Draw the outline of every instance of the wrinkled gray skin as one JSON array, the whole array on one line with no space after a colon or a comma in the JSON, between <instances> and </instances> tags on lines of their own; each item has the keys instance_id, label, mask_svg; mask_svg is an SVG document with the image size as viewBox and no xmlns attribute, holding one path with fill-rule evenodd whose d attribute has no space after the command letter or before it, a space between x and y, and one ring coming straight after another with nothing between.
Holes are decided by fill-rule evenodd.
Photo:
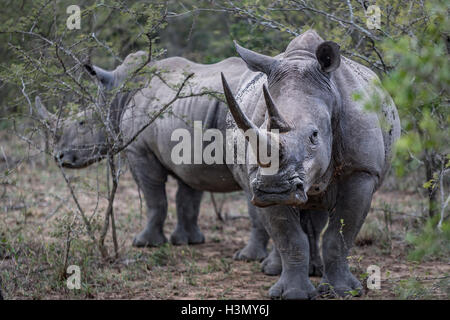
<instances>
[{"instance_id":1,"label":"wrinkled gray skin","mask_svg":"<svg viewBox=\"0 0 450 320\"><path fill-rule=\"evenodd\" d=\"M224 90L231 113L227 119L228 127L276 129L280 130L280 166L276 175L261 175L262 165L229 165L235 179L248 195L275 245L274 249L263 263L265 273L276 274L282 270L278 282L270 288L269 295L273 298L298 299L313 298L318 293L307 276L312 262L319 264L317 240L328 220L322 243L323 277L318 292L329 292L343 296L354 290L362 294L362 285L350 272L347 260L349 251L370 207L373 194L380 185L389 167L391 148L401 131L397 111L391 98L379 89L371 89L371 81L378 78L371 70L340 55L338 44L321 39L315 31L308 31L291 41L285 52L274 58L259 54L236 45L238 53L251 69L241 77L238 92L235 96L228 87L226 74L223 80ZM384 97L381 115L363 110L363 106L371 94L375 90ZM358 91L363 99L357 102L351 96ZM267 134L260 131L261 139Z\"/></svg>"},{"instance_id":2,"label":"wrinkled gray skin","mask_svg":"<svg viewBox=\"0 0 450 320\"><path fill-rule=\"evenodd\" d=\"M144 195L147 207L148 222L144 230L135 237L133 245L139 247L160 245L168 241L162 231L167 213L167 200L165 186L169 173L178 180L178 188L176 196L177 225L169 240L175 245L203 243L205 239L197 224L198 213L203 191L220 192L232 192L240 189L226 165L208 165L204 164L188 165L175 165L170 158L173 146L179 141L171 141L171 134L175 129L184 128L193 133L192 123L196 120L203 121L204 129L215 128L223 131L224 137L227 111L226 104L207 96L197 96L178 100L171 106L172 114L159 118L143 132L135 142L128 146L126 152L132 173ZM88 110L77 115L76 120L65 119L61 125L55 149L55 157L65 168L84 168L104 156L106 152L104 145L106 135L92 111ZM122 132L126 141L148 122L148 114L159 109L174 97L176 92L155 76L147 87L131 96L123 95L111 105L111 116L116 130ZM183 58L175 57L156 62L155 66L160 70L168 71L162 75L166 82L172 84L180 84L186 76L186 72L195 74L188 87L196 94L205 88L222 93L222 84L220 78L220 71L224 72L229 79L237 84L237 80L247 68L244 62L238 58L230 58L216 64L208 65L196 64ZM249 212L252 222L250 239L247 245L235 254L235 259L260 261L267 256L266 247L269 237L255 213L255 207L249 202ZM128 55L123 64L112 71L106 71L98 67L87 66L89 72L98 78L106 90L119 86L128 74L143 62L146 57L144 51ZM36 106L39 116L55 122L55 117L46 110L37 98Z\"/></svg>"}]
</instances>

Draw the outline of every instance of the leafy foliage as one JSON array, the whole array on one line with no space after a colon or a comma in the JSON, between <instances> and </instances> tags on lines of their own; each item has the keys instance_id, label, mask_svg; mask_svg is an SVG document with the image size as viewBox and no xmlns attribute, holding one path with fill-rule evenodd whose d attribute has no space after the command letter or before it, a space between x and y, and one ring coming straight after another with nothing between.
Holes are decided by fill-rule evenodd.
<instances>
[{"instance_id":1,"label":"leafy foliage","mask_svg":"<svg viewBox=\"0 0 450 320\"><path fill-rule=\"evenodd\" d=\"M429 16L429 23L423 31L415 36L405 35L395 40L388 39L382 44L388 62L396 63L396 68L383 81L383 86L390 92L398 108L404 132L397 145L397 149L399 157L396 163L396 171L402 175L404 171L403 163L410 158L410 153L421 159L424 152L448 153L449 140L450 136L448 129L450 119L449 94L450 80L446 33L450 27L446 7L439 1L435 1L428 6Z\"/></svg>"},{"instance_id":2,"label":"leafy foliage","mask_svg":"<svg viewBox=\"0 0 450 320\"><path fill-rule=\"evenodd\" d=\"M445 258L450 256L450 222L445 222L442 224L441 231L436 231L437 217L428 219L422 231L416 233L410 232L406 234L406 241L413 246L408 255L408 259L420 262L440 258Z\"/></svg>"}]
</instances>

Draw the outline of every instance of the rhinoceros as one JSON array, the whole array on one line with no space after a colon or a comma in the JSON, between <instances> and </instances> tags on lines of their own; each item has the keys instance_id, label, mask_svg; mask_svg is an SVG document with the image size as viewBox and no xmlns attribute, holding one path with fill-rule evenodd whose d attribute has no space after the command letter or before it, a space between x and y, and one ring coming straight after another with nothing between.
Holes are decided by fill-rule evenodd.
<instances>
[{"instance_id":1,"label":"rhinoceros","mask_svg":"<svg viewBox=\"0 0 450 320\"><path fill-rule=\"evenodd\" d=\"M240 190L226 164L174 164L170 154L176 142L171 140L171 135L174 130L182 128L193 132L192 121L202 121L204 129L214 128L220 130L225 130L227 109L226 104L217 99L202 95L177 100L171 107L171 112L163 117L158 119L142 132L125 150L133 176L139 187L143 192L147 207L148 222L144 230L134 238L133 245L139 247L161 245L167 241L162 229L167 213L167 202L165 186L168 175L175 177L179 183L176 198L177 225L169 240L174 244L194 244L203 243L205 239L197 224L199 209L203 191L218 192L229 192ZM179 57L173 57L154 62L153 66L162 72L162 77L154 76L148 86L134 94L128 93L121 94L111 103L111 120L115 129L123 135L123 140L126 141L145 125L151 113L158 110L175 96L176 91L167 84L179 84L186 77L186 72L195 74L188 85L194 94L206 89L222 93L220 70L231 80L238 79L247 68L242 59L234 57L212 65L198 64ZM105 148L106 133L92 107L70 119L64 119L58 126L54 151L56 161L68 168L83 168L101 159L108 152ZM121 85L129 74L146 59L146 53L141 51L130 55L113 71L108 71L96 66L86 66L89 72L97 77L106 92ZM247 245L236 253L234 258L240 260L261 260L267 256L266 248L269 237L255 213L255 206L248 201L248 210L252 223L250 239ZM37 96L35 105L39 116L50 122L50 126L56 126L57 117L46 109Z\"/></svg>"},{"instance_id":2,"label":"rhinoceros","mask_svg":"<svg viewBox=\"0 0 450 320\"><path fill-rule=\"evenodd\" d=\"M250 69L240 77L237 95L233 94L235 88L228 85L226 74L222 74L224 91L230 111L227 117L227 127L231 129L254 130L259 140L269 144L276 143L279 151L279 169L273 174L264 173L267 163L259 161L255 164L228 165L236 181L247 194L274 243L274 249L262 264L273 273L281 272L280 279L268 290L271 298L300 299L314 298L318 293L330 293L342 296L350 294L362 294L362 284L350 271L347 260L348 254L370 208L373 194L380 186L389 168L393 144L400 135L400 123L396 108L391 98L380 86L376 74L366 67L341 55L339 45L334 42L324 40L312 29L291 40L284 52L275 57L265 56L235 44L237 52ZM313 258L311 248L327 223L322 242L323 277L317 291L308 277L309 264ZM368 111L364 107L364 103L372 101L374 94L382 100L381 112ZM250 152L257 152L261 146L257 140L249 140L248 157ZM361 97L355 100L354 93Z\"/></svg>"}]
</instances>

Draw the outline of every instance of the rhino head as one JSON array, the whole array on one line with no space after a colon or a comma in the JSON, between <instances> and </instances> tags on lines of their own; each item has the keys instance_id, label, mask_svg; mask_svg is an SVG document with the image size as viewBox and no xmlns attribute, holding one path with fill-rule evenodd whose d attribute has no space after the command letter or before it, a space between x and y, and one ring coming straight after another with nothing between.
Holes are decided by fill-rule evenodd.
<instances>
[{"instance_id":1,"label":"rhino head","mask_svg":"<svg viewBox=\"0 0 450 320\"><path fill-rule=\"evenodd\" d=\"M123 110L128 100L132 95L130 92L123 92L117 95L110 105L106 107L105 98L113 88L117 87L124 82L128 75L138 66L140 62L146 60L146 52L139 51L135 53L128 55L122 64L112 71L108 71L96 66L85 65L86 71L96 78L100 85L100 91L98 103L90 105L83 111L74 116L69 119L58 119L58 117L50 112L43 106L38 96L35 103L37 114L48 123L50 128L54 129L54 159L64 167L71 168L83 168L104 158L108 151L108 138L117 135L120 129L120 118Z\"/></svg>"},{"instance_id":2,"label":"rhino head","mask_svg":"<svg viewBox=\"0 0 450 320\"><path fill-rule=\"evenodd\" d=\"M69 119L60 119L45 108L39 97L36 97L35 104L37 113L40 118L48 123L54 134L54 159L64 167L71 168L83 168L102 159L105 155L107 151L106 142L106 129L101 118L100 114L102 110L96 111L93 105L86 108L86 110L79 113ZM109 90L114 86L114 72L110 71L106 71L98 67L86 65L86 68L89 73L95 76L100 81L103 92Z\"/></svg>"},{"instance_id":3,"label":"rhino head","mask_svg":"<svg viewBox=\"0 0 450 320\"><path fill-rule=\"evenodd\" d=\"M263 85L263 99L259 99L257 108L267 108L264 124L258 127L247 117L235 99L223 75L222 78L225 94L230 111L238 127L243 130L254 128L258 131L259 138L265 141L274 141L266 136L271 129L279 129L279 167L277 172L271 175L263 174L264 164L258 162L257 166L247 165L250 189L253 195L252 204L261 207L279 204L286 205L301 205L307 202L310 189L321 180L329 167L332 157L333 135L333 115L336 110L339 98L339 94L334 83L332 74L340 65L339 47L335 42L325 41L318 46L315 54L306 51L286 53L281 60L260 54L244 48L235 43L237 51L250 70L265 73L267 77L267 86ZM321 192L316 185L313 191Z\"/></svg>"}]
</instances>

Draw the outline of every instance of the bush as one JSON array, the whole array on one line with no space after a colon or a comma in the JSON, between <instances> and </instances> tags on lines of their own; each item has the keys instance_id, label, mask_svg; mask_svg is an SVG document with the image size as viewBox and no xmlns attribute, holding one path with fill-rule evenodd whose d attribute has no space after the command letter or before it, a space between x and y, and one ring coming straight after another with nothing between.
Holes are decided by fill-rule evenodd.
<instances>
[{"instance_id":1,"label":"bush","mask_svg":"<svg viewBox=\"0 0 450 320\"><path fill-rule=\"evenodd\" d=\"M408 254L408 259L410 260L419 262L441 258L448 258L450 255L450 223L447 221L443 221L441 231L438 230L436 226L438 221L437 217L433 218L429 218L424 227L419 233L408 232L405 239L413 247Z\"/></svg>"}]
</instances>

